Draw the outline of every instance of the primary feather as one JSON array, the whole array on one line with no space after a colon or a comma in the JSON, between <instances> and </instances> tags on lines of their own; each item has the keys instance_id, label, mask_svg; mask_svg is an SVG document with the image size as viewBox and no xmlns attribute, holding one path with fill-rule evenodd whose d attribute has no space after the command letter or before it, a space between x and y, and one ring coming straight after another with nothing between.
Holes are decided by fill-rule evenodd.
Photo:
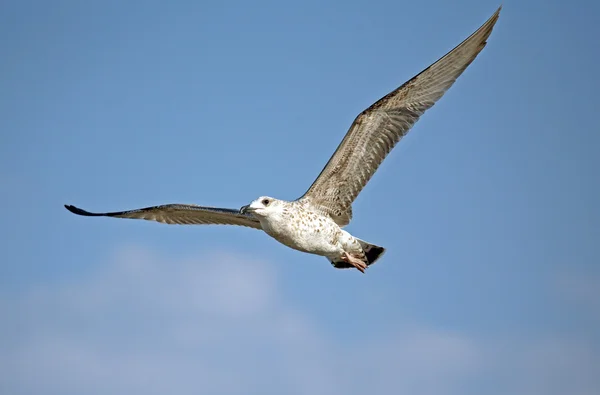
<instances>
[{"instance_id":1,"label":"primary feather","mask_svg":"<svg viewBox=\"0 0 600 395\"><path fill-rule=\"evenodd\" d=\"M501 6L480 28L456 47L430 66L398 88L376 102L357 116L346 135L313 184L300 199L307 200L323 209L341 226L348 224L352 216L351 205L394 146L404 137L425 111L433 106L444 94L471 63L484 47L499 16Z\"/></svg>"},{"instance_id":2,"label":"primary feather","mask_svg":"<svg viewBox=\"0 0 600 395\"><path fill-rule=\"evenodd\" d=\"M236 225L262 229L259 220L248 214L241 214L238 210L181 204L167 204L126 211L97 213L89 212L71 205L64 205L72 213L84 216L102 216L122 218L139 219L150 220L168 224L207 224Z\"/></svg>"}]
</instances>

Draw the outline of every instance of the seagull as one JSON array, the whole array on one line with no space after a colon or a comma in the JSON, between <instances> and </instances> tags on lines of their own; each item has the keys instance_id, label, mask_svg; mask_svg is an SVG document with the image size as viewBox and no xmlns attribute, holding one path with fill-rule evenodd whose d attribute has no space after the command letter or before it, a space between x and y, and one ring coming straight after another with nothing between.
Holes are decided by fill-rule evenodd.
<instances>
[{"instance_id":1,"label":"seagull","mask_svg":"<svg viewBox=\"0 0 600 395\"><path fill-rule=\"evenodd\" d=\"M262 196L239 209L218 208L184 204L170 204L117 212L92 213L71 205L65 205L66 209L75 214L85 216L99 216L150 220L168 224L215 224L243 226L262 230L277 241L295 250L326 257L333 267L341 269L355 268L363 273L384 254L385 248L364 241L341 229L352 220L352 203L396 144L404 137L425 111L432 107L444 94L484 48L501 11L501 6L480 28L444 56L402 85L376 102L357 116L340 144L319 175L304 195L294 201L279 200L268 196Z\"/></svg>"}]
</instances>

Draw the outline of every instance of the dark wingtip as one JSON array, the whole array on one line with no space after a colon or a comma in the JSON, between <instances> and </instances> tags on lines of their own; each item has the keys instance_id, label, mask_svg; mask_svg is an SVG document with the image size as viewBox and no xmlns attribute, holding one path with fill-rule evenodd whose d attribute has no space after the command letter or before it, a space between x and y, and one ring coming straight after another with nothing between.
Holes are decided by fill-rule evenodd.
<instances>
[{"instance_id":1,"label":"dark wingtip","mask_svg":"<svg viewBox=\"0 0 600 395\"><path fill-rule=\"evenodd\" d=\"M97 214L91 213L87 211L81 209L72 205L64 205L65 208L72 213L79 215L86 216L95 216L99 214Z\"/></svg>"}]
</instances>

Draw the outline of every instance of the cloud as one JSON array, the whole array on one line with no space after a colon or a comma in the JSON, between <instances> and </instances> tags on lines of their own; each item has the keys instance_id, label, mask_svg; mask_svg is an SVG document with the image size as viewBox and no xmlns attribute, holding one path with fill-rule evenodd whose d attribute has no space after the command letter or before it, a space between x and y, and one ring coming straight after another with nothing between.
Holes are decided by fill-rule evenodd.
<instances>
[{"instance_id":1,"label":"cloud","mask_svg":"<svg viewBox=\"0 0 600 395\"><path fill-rule=\"evenodd\" d=\"M171 259L140 248L128 248L121 251L99 270L68 281L49 283L14 294L3 294L0 303L0 316L8 318L0 327L0 393L21 394L166 394L317 394L414 393L427 395L482 394L592 394L598 389L598 351L576 339L519 337L512 342L492 337L474 336L412 322L382 322L379 333L356 333L352 337L336 335L340 328L351 332L353 327L331 326L310 311L287 300L275 266L261 261L223 253L217 253Z\"/></svg>"},{"instance_id":2,"label":"cloud","mask_svg":"<svg viewBox=\"0 0 600 395\"><path fill-rule=\"evenodd\" d=\"M159 257L141 249L127 249L119 253L112 263L85 278L61 284L50 284L30 290L2 306L2 315L14 318L2 334L3 339L10 339L1 358L3 371L9 373L5 384L12 393L67 393L153 393L178 392L243 393L245 389L266 384L260 368L278 356L267 350L271 337L281 337L276 328L286 329L293 315L286 312L278 301L279 294L273 271L264 263L221 254L175 260ZM302 320L295 319L296 333L302 330Z\"/></svg>"},{"instance_id":3,"label":"cloud","mask_svg":"<svg viewBox=\"0 0 600 395\"><path fill-rule=\"evenodd\" d=\"M599 348L590 344L584 339L568 339L553 337L543 337L522 350L514 350L515 376L516 381L522 383L522 388L516 388L523 394L544 394L551 395L574 394L588 395L597 394L600 389L600 367Z\"/></svg>"}]
</instances>

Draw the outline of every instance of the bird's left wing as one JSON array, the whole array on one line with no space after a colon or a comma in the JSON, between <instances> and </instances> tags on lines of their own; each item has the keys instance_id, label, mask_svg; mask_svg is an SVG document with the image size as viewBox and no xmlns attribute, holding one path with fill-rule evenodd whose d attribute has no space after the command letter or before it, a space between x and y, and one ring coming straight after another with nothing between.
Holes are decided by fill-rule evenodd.
<instances>
[{"instance_id":1,"label":"bird's left wing","mask_svg":"<svg viewBox=\"0 0 600 395\"><path fill-rule=\"evenodd\" d=\"M195 205L177 204L169 204L126 211L99 213L94 213L86 211L71 205L65 205L66 209L75 214L85 216L103 216L121 218L139 219L150 220L168 224L182 224L186 225L199 224L208 224L231 225L245 226L257 229L262 229L260 221L250 214L240 214L239 210L209 207L204 207Z\"/></svg>"},{"instance_id":2,"label":"bird's left wing","mask_svg":"<svg viewBox=\"0 0 600 395\"><path fill-rule=\"evenodd\" d=\"M305 194L299 199L307 201L325 211L341 226L346 225L351 219L351 204L375 172L384 159L396 144L411 128L424 112L437 102L471 63L485 46L499 15L501 6L480 28L456 47L430 66L404 84L375 103L357 117L339 146L320 174Z\"/></svg>"}]
</instances>

